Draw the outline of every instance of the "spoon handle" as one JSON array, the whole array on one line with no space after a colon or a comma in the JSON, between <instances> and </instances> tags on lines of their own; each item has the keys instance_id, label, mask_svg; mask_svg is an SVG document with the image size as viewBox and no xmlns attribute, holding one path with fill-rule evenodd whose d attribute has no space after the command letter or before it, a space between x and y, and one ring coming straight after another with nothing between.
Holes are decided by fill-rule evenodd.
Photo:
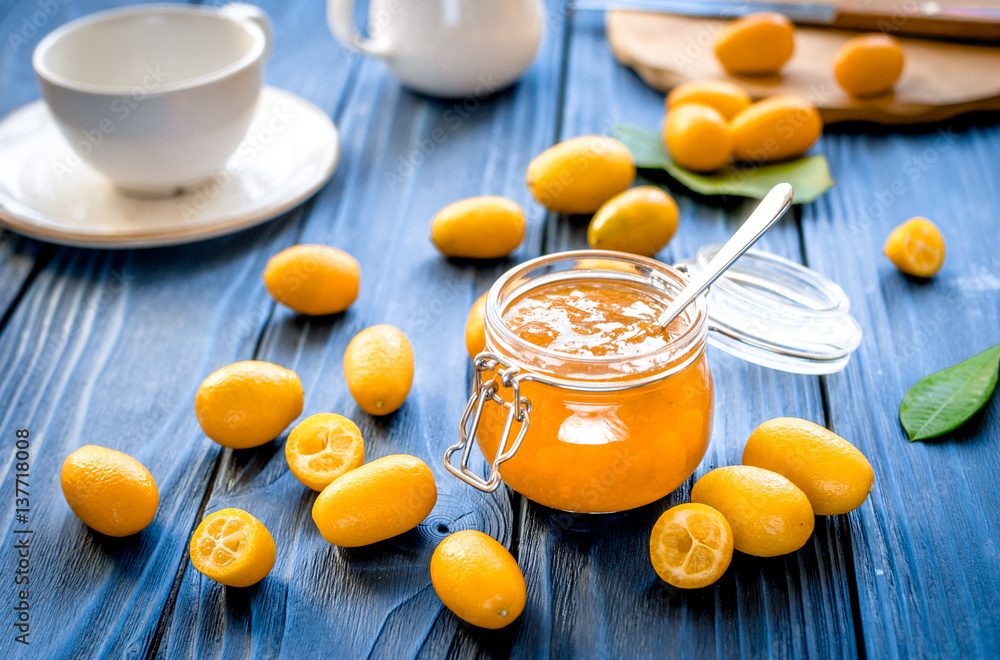
<instances>
[{"instance_id":1,"label":"spoon handle","mask_svg":"<svg viewBox=\"0 0 1000 660\"><path fill-rule=\"evenodd\" d=\"M736 232L723 246L701 271L694 276L691 281L670 304L658 318L656 323L665 328L678 316L723 273L730 267L790 208L793 198L793 187L787 183L779 183L767 194L753 212Z\"/></svg>"}]
</instances>

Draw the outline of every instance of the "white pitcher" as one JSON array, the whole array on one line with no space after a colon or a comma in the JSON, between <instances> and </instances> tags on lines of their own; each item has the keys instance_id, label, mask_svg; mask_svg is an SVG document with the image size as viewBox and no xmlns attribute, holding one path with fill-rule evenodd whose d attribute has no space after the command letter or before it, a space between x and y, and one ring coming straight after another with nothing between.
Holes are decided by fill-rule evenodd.
<instances>
[{"instance_id":1,"label":"white pitcher","mask_svg":"<svg viewBox=\"0 0 1000 660\"><path fill-rule=\"evenodd\" d=\"M371 0L369 12L369 39L360 35L353 24L355 0L328 0L327 13L329 25L335 37L345 46L363 54L383 59L391 71L408 87L427 94L451 98L472 96L483 97L507 86L519 78L531 63L539 46L544 27L544 14L541 0Z\"/></svg>"}]
</instances>

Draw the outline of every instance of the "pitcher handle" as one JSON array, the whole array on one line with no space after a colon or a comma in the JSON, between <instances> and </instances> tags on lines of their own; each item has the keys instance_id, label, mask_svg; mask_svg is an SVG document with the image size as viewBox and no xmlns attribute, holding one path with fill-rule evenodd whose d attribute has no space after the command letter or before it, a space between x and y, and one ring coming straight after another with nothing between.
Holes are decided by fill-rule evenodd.
<instances>
[{"instance_id":1,"label":"pitcher handle","mask_svg":"<svg viewBox=\"0 0 1000 660\"><path fill-rule=\"evenodd\" d=\"M355 0L328 0L327 9L327 19L329 27L333 35L342 45L351 50L366 55L385 59L390 54L388 44L383 40L373 40L365 37L360 34L354 24L354 16Z\"/></svg>"}]
</instances>

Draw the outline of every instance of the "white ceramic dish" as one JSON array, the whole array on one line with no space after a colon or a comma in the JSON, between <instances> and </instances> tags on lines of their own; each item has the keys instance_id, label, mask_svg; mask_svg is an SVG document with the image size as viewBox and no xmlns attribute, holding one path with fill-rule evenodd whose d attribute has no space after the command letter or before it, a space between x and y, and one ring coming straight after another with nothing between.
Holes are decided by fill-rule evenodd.
<instances>
[{"instance_id":1,"label":"white ceramic dish","mask_svg":"<svg viewBox=\"0 0 1000 660\"><path fill-rule=\"evenodd\" d=\"M223 170L199 188L170 198L144 199L122 195L111 182L81 161L64 140L43 100L18 109L0 121L0 223L14 231L49 242L79 247L130 248L183 244L238 231L275 217L305 201L329 180L341 154L338 131L328 116L313 104L289 92L265 86L246 137Z\"/></svg>"},{"instance_id":2,"label":"white ceramic dish","mask_svg":"<svg viewBox=\"0 0 1000 660\"><path fill-rule=\"evenodd\" d=\"M179 190L195 188L224 167L247 133L262 87L264 65L271 46L270 21L261 9L236 2L221 8L174 4L137 5L98 12L73 20L45 36L34 50L32 61L45 100L55 121L80 158L137 197L170 197Z\"/></svg>"},{"instance_id":3,"label":"white ceramic dish","mask_svg":"<svg viewBox=\"0 0 1000 660\"><path fill-rule=\"evenodd\" d=\"M426 94L451 98L483 98L511 84L521 76L534 59L544 32L545 8L541 0L371 0L368 4L368 38L362 37L355 28L355 0L328 0L327 11L328 23L336 39L346 48L383 60L392 73L410 88Z\"/></svg>"}]
</instances>

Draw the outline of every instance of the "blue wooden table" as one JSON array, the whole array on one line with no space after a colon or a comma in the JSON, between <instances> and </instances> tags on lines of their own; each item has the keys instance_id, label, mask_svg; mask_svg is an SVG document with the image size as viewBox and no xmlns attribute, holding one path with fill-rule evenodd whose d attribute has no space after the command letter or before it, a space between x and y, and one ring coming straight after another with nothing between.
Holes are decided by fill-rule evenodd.
<instances>
[{"instance_id":1,"label":"blue wooden table","mask_svg":"<svg viewBox=\"0 0 1000 660\"><path fill-rule=\"evenodd\" d=\"M717 466L738 463L746 437L760 422L783 414L815 420L855 443L873 463L876 485L865 505L844 517L818 518L815 535L800 552L768 560L737 554L728 573L713 587L688 593L659 581L648 561L648 532L662 510L687 500L691 480L664 500L624 515L572 516L543 508L504 490L487 496L448 476L439 457L454 440L470 377L462 330L470 303L512 264L540 254L585 246L586 220L544 213L522 183L528 160L561 138L608 130L617 121L658 127L664 99L611 58L599 13L567 13L559 0L549 2L547 34L536 62L521 83L491 98L449 102L419 97L401 88L379 63L344 52L328 35L320 0L263 0L278 34L267 82L302 95L330 114L342 132L343 158L331 182L303 206L261 227L211 241L167 249L104 251L59 247L0 233L0 439L2 547L0 551L0 657L77 658L109 656L227 658L546 656L634 657L996 657L1000 649L1000 515L994 498L1000 470L1000 402L997 397L968 424L936 441L910 444L896 418L900 398L915 380L1000 342L1000 129L986 116L901 132L840 128L827 132L816 149L827 156L838 184L817 202L800 207L763 239L762 248L811 266L845 288L866 337L846 371L825 378L792 375L756 367L709 349L718 392L713 442L694 478ZM440 500L419 529L368 548L338 549L322 540L309 515L314 496L290 474L280 440L254 450L225 451L202 434L193 412L194 391L206 375L224 364L253 357L295 368L304 382L307 412L332 411L350 416L363 430L368 458L404 451L422 457L436 472ZM442 607L429 582L428 559L439 540L459 529L481 529L511 549L528 581L528 605L517 623L497 633L470 628ZM112 539L90 531L71 513L59 489L59 469L66 454L89 442L127 451L149 467L159 486L161 505L152 526L132 538ZM356 255L364 272L358 302L343 315L311 321L273 304L259 275L271 254L298 242L330 244ZM430 217L449 201L480 194L510 195L528 211L528 239L509 260L483 266L445 261L427 239ZM231 505L251 511L273 532L279 552L273 572L254 588L226 589L193 570L186 552L190 534L205 514ZM340 375L344 347L357 330L390 322L408 334L416 353L416 383L403 409L387 418L371 418L356 407ZM29 53L42 35L70 18L122 3L117 0L18 0L0 4L0 114L38 97ZM926 283L901 276L879 252L891 227L916 214L931 217L944 231L949 255L941 275ZM752 203L699 199L677 193L682 219L678 235L658 257L671 263L731 234ZM19 556L15 517L15 433L30 430L30 647L13 642Z\"/></svg>"}]
</instances>

